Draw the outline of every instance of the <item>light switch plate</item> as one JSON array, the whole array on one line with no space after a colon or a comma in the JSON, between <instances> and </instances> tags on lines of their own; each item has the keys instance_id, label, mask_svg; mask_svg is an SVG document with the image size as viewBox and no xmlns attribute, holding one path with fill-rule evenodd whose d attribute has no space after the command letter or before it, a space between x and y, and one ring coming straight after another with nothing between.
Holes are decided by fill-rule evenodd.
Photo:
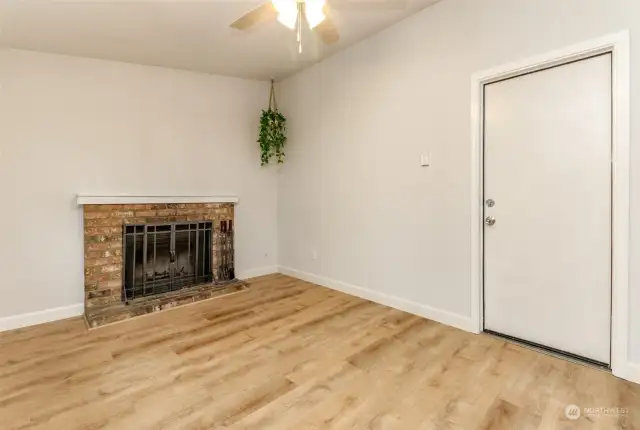
<instances>
[{"instance_id":1,"label":"light switch plate","mask_svg":"<svg viewBox=\"0 0 640 430\"><path fill-rule=\"evenodd\" d=\"M425 167L430 166L431 160L430 154L428 153L426 153L421 155L421 166Z\"/></svg>"}]
</instances>

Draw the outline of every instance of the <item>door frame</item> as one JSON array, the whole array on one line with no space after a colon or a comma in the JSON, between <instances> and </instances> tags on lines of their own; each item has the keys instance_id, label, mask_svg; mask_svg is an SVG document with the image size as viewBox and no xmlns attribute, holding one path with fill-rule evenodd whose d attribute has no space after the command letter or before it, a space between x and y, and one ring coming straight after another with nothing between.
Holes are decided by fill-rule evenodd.
<instances>
[{"instance_id":1,"label":"door frame","mask_svg":"<svg viewBox=\"0 0 640 430\"><path fill-rule=\"evenodd\" d=\"M486 84L607 53L612 53L612 265L611 369L614 375L629 379L628 345L629 341L629 252L630 208L629 204L630 182L629 154L630 140L630 66L629 31L620 32L479 72L471 76L471 173L471 319L474 333L483 332L483 240L483 197L484 108L483 89Z\"/></svg>"}]
</instances>

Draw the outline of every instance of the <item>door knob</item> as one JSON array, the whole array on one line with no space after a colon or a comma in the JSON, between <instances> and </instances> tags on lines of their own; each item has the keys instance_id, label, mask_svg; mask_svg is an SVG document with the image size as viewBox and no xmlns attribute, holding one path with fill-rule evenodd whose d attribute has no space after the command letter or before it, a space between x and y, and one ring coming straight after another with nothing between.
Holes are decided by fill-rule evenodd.
<instances>
[{"instance_id":1,"label":"door knob","mask_svg":"<svg viewBox=\"0 0 640 430\"><path fill-rule=\"evenodd\" d=\"M496 222L495 217L491 216L487 216L485 219L485 224L489 226L493 226L495 223Z\"/></svg>"}]
</instances>

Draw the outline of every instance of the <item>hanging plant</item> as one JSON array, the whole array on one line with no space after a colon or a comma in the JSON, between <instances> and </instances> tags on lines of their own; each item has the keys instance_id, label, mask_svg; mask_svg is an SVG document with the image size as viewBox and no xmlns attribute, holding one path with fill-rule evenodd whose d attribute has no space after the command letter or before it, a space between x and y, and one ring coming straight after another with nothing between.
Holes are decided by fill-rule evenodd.
<instances>
[{"instance_id":1,"label":"hanging plant","mask_svg":"<svg viewBox=\"0 0 640 430\"><path fill-rule=\"evenodd\" d=\"M263 110L260 121L260 127L258 143L260 144L261 154L261 165L263 166L269 163L270 159L275 156L278 163L283 163L285 154L283 150L287 140L286 133L286 119L278 110L275 95L274 83L272 79L269 102L269 106L267 110Z\"/></svg>"}]
</instances>

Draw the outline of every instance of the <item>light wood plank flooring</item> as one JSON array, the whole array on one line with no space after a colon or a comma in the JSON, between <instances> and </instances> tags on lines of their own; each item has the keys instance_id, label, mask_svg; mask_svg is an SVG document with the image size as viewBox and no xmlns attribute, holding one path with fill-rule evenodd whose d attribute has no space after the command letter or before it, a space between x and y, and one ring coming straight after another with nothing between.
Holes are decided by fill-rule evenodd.
<instances>
[{"instance_id":1,"label":"light wood plank flooring","mask_svg":"<svg viewBox=\"0 0 640 430\"><path fill-rule=\"evenodd\" d=\"M133 429L405 429L640 429L640 386L618 379L605 372L560 360L484 335L474 335L357 298L278 274L253 280L250 291L130 321L88 332L80 318L0 334L0 429ZM627 415L597 415L568 420L563 412L569 403L584 407L629 407Z\"/></svg>"}]
</instances>

